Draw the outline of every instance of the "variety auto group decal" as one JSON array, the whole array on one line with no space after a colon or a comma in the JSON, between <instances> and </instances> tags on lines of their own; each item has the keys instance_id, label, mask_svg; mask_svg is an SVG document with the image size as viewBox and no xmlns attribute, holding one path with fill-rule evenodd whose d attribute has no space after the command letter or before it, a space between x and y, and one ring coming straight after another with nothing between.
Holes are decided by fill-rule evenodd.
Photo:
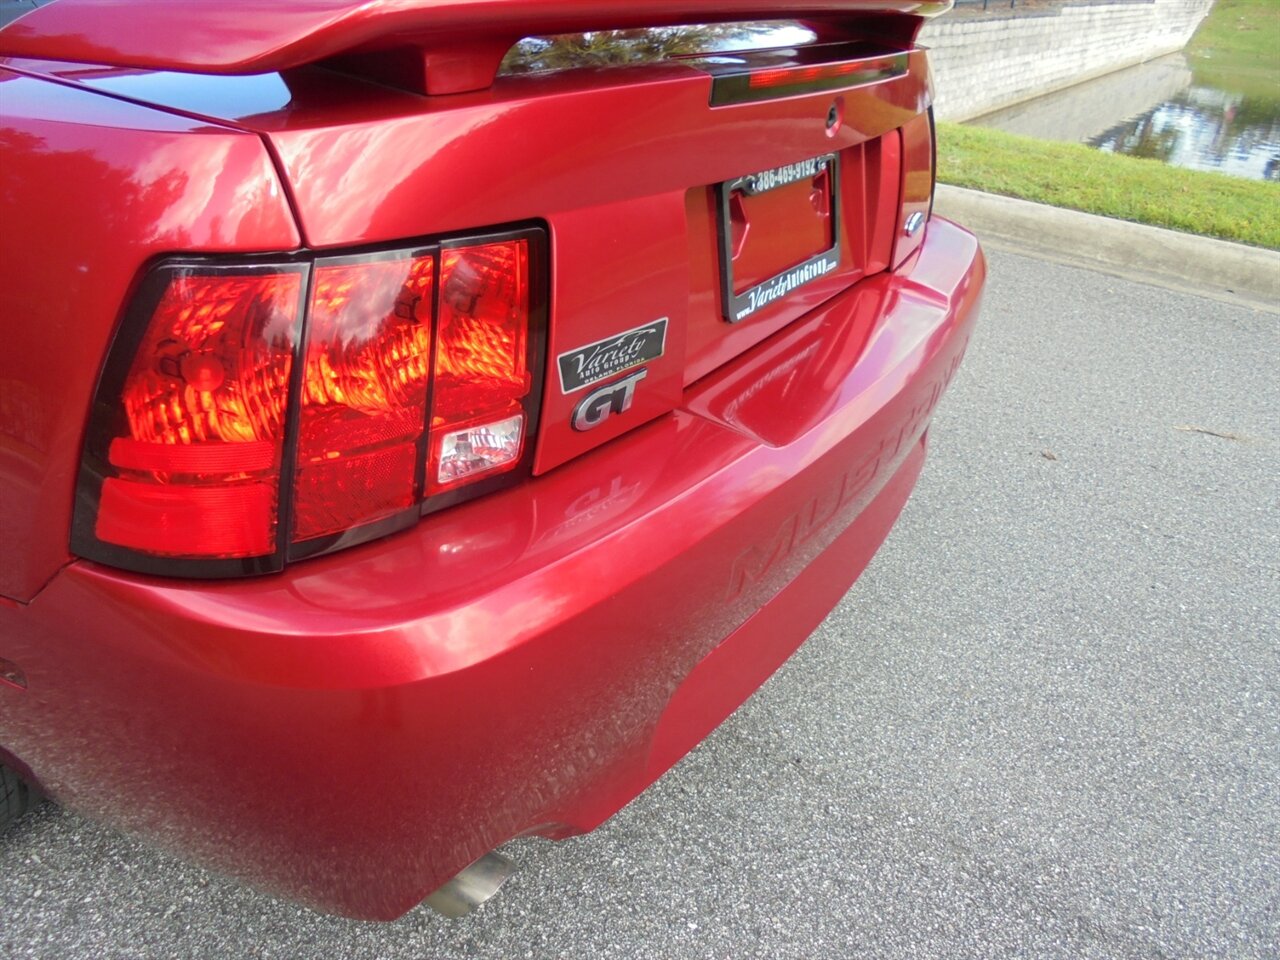
<instances>
[{"instance_id":1,"label":"variety auto group decal","mask_svg":"<svg viewBox=\"0 0 1280 960\"><path fill-rule=\"evenodd\" d=\"M656 359L664 354L668 318L664 317L647 324L559 355L557 361L562 393L569 394L621 372Z\"/></svg>"}]
</instances>

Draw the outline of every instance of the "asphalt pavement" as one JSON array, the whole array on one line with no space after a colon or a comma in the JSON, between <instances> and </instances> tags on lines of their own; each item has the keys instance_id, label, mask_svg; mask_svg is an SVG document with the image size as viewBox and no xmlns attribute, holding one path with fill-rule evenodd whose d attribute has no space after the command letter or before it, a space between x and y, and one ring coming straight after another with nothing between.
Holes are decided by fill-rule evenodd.
<instances>
[{"instance_id":1,"label":"asphalt pavement","mask_svg":"<svg viewBox=\"0 0 1280 960\"><path fill-rule=\"evenodd\" d=\"M422 908L385 926L322 916L208 873L47 805L0 841L0 955L16 958L639 958L1072 957L1123 958L1277 957L1280 941L1280 316L996 250L982 325L933 426L930 462L895 531L857 585L787 666L686 760L593 835L564 842L522 841L505 848L521 868L498 896L469 918L449 922Z\"/></svg>"}]
</instances>

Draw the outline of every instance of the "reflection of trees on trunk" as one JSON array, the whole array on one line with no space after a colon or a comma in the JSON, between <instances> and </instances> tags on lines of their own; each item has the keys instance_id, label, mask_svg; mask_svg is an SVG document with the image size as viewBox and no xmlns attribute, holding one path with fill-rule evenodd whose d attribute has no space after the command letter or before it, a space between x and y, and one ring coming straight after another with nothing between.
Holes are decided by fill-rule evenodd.
<instances>
[{"instance_id":1,"label":"reflection of trees on trunk","mask_svg":"<svg viewBox=\"0 0 1280 960\"><path fill-rule=\"evenodd\" d=\"M58 289L63 280L63 261L55 257L25 256L26 252L57 250L68 254L68 237L83 238L91 234L100 242L109 244L140 235L177 250L193 245L185 223L160 232L153 220L172 206L188 187L188 173L172 168L146 181L125 166L114 166L90 149L60 150L50 146L43 137L13 128L0 129L0 154L6 159L0 165L0 211L22 209L21 198L32 195L73 195L76 203L48 204L47 215L4 225L10 232L0 246L0 254L23 263L23 270L48 275L40 289ZM55 182L43 170L56 168L61 181ZM72 248L83 252L84 247L73 243ZM90 184L91 189L76 189Z\"/></svg>"},{"instance_id":2,"label":"reflection of trees on trunk","mask_svg":"<svg viewBox=\"0 0 1280 960\"><path fill-rule=\"evenodd\" d=\"M1254 98L1226 95L1219 91L1193 87L1185 93L1086 141L1090 146L1126 155L1209 169L1221 167L1229 161L1262 160L1256 176L1269 180L1280 179L1280 112L1274 102Z\"/></svg>"},{"instance_id":3,"label":"reflection of trees on trunk","mask_svg":"<svg viewBox=\"0 0 1280 960\"><path fill-rule=\"evenodd\" d=\"M512 48L502 63L504 73L518 73L588 67L613 66L654 62L674 57L804 42L813 36L797 24L778 22L699 25L602 31L547 37L527 38Z\"/></svg>"}]
</instances>

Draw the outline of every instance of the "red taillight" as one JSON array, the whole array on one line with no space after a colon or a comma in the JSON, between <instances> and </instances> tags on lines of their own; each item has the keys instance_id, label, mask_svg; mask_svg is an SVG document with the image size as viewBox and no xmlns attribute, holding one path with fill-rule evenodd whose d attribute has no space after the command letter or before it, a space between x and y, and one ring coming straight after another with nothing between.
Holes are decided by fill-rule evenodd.
<instances>
[{"instance_id":1,"label":"red taillight","mask_svg":"<svg viewBox=\"0 0 1280 960\"><path fill-rule=\"evenodd\" d=\"M867 68L863 63L855 61L811 66L777 68L758 70L748 75L748 87L753 88L770 88L800 86L808 86L823 80L839 80L859 74Z\"/></svg>"},{"instance_id":2,"label":"red taillight","mask_svg":"<svg viewBox=\"0 0 1280 960\"><path fill-rule=\"evenodd\" d=\"M421 457L431 359L431 330L435 258L430 254L352 263L316 264L309 312L296 466L293 540L300 541L340 533L356 525L377 521L416 505L420 488L417 465Z\"/></svg>"},{"instance_id":3,"label":"red taillight","mask_svg":"<svg viewBox=\"0 0 1280 960\"><path fill-rule=\"evenodd\" d=\"M104 543L157 556L180 558L247 558L273 553L276 547L280 470L289 384L298 324L303 271L293 269L242 274L165 271L161 293L119 389L113 430L97 440L109 469L103 479L93 535Z\"/></svg>"},{"instance_id":4,"label":"red taillight","mask_svg":"<svg viewBox=\"0 0 1280 960\"><path fill-rule=\"evenodd\" d=\"M235 575L279 570L287 560L355 543L411 523L423 512L496 487L530 462L527 437L536 419L541 360L540 312L545 304L530 276L546 258L543 233L529 230L384 253L321 258L274 266L165 265L150 273L100 380L82 462L71 546L80 555L136 570L197 576Z\"/></svg>"},{"instance_id":5,"label":"red taillight","mask_svg":"<svg viewBox=\"0 0 1280 960\"><path fill-rule=\"evenodd\" d=\"M485 474L490 475L514 468L521 454L525 429L522 405L533 383L527 364L529 331L528 240L515 240L492 244L445 249L442 253L439 331L436 348L436 381L431 418L432 443L427 480L429 492L440 491Z\"/></svg>"}]
</instances>

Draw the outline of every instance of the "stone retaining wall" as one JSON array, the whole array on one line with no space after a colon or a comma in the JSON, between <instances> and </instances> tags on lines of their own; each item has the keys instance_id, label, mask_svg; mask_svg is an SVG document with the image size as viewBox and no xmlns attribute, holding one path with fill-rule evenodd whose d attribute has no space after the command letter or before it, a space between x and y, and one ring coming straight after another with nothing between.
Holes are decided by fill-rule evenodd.
<instances>
[{"instance_id":1,"label":"stone retaining wall","mask_svg":"<svg viewBox=\"0 0 1280 960\"><path fill-rule=\"evenodd\" d=\"M1143 116L1160 104L1178 98L1192 86L1193 74L1183 54L1171 54L1146 63L1124 68L1096 79L1047 94L1034 100L999 109L974 120L977 124L1039 139L1080 143L1101 136L1128 119Z\"/></svg>"},{"instance_id":2,"label":"stone retaining wall","mask_svg":"<svg viewBox=\"0 0 1280 960\"><path fill-rule=\"evenodd\" d=\"M1101 0L1095 3L1072 4L1042 14L967 16L946 15L924 26L919 42L931 48L937 95L935 110L940 119L962 121L1184 48L1214 0Z\"/></svg>"}]
</instances>

